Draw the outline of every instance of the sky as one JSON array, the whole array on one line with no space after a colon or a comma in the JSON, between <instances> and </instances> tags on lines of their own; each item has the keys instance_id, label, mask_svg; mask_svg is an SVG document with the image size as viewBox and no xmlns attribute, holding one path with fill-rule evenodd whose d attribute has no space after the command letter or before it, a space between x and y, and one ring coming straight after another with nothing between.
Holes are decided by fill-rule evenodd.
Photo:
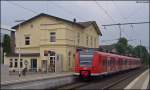
<instances>
[{"instance_id":1,"label":"sky","mask_svg":"<svg viewBox=\"0 0 150 90\"><path fill-rule=\"evenodd\" d=\"M102 35L99 40L101 46L102 45L107 45L112 44L117 42L117 40L114 40L119 38L119 27L117 26L105 27L105 29L102 25L112 24L121 23L128 23L145 22L149 22L149 4L147 3L138 3L135 1L1 1L1 24L5 25L9 25L11 27L17 24L15 21L18 20L26 20L37 15L37 14L44 13L62 18L73 21L74 18L76 18L77 22L92 21L96 21L100 29L101 29ZM128 43L134 46L139 45L141 39L141 44L145 46L148 50L149 46L149 24L140 24L136 25L121 25L122 37L126 37L129 41Z\"/></svg>"}]
</instances>

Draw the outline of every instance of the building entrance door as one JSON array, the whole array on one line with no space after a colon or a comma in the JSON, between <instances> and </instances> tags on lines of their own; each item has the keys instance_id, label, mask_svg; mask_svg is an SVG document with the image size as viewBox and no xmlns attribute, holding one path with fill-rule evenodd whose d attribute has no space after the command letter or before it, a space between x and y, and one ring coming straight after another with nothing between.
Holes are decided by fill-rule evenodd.
<instances>
[{"instance_id":1,"label":"building entrance door","mask_svg":"<svg viewBox=\"0 0 150 90\"><path fill-rule=\"evenodd\" d=\"M50 66L49 64L50 70L51 72L55 72L55 56L50 56Z\"/></svg>"},{"instance_id":2,"label":"building entrance door","mask_svg":"<svg viewBox=\"0 0 150 90\"><path fill-rule=\"evenodd\" d=\"M47 60L42 60L42 71L46 72L47 70Z\"/></svg>"},{"instance_id":3,"label":"building entrance door","mask_svg":"<svg viewBox=\"0 0 150 90\"><path fill-rule=\"evenodd\" d=\"M55 64L56 56L54 55L56 55L54 51L50 53L49 56L49 71L51 72L55 72Z\"/></svg>"},{"instance_id":4,"label":"building entrance door","mask_svg":"<svg viewBox=\"0 0 150 90\"><path fill-rule=\"evenodd\" d=\"M31 59L31 71L37 71L37 59Z\"/></svg>"}]
</instances>

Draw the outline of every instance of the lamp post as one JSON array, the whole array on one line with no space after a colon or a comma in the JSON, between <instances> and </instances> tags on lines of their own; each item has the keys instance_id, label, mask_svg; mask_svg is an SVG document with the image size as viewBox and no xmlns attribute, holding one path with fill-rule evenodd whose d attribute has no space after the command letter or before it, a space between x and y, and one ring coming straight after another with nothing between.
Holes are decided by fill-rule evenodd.
<instances>
[{"instance_id":1,"label":"lamp post","mask_svg":"<svg viewBox=\"0 0 150 90\"><path fill-rule=\"evenodd\" d=\"M48 51L48 55L47 65L46 66L47 70L46 70L48 74L48 65L49 63L48 62L50 62L50 51Z\"/></svg>"},{"instance_id":2,"label":"lamp post","mask_svg":"<svg viewBox=\"0 0 150 90\"><path fill-rule=\"evenodd\" d=\"M53 45L54 45L54 42L51 42L52 49L51 48L52 56L49 57L52 57L52 64L50 64L55 66L52 66L53 69L55 70L53 72L55 72L56 68L55 67L56 67L56 64L55 64L56 62L55 62L56 61L56 57L55 56L56 56L56 53L55 53L55 56L53 54L55 51ZM55 63L54 63L55 62Z\"/></svg>"},{"instance_id":3,"label":"lamp post","mask_svg":"<svg viewBox=\"0 0 150 90\"><path fill-rule=\"evenodd\" d=\"M21 46L19 39L18 41L18 49L19 47L18 54L19 54L18 57L19 58L18 63L19 61L18 68L19 68L18 72L19 78L21 76L20 63L21 54L20 51L20 44ZM26 20L24 20L17 20L14 22L22 22ZM20 25L21 27L21 23L19 23L19 29L18 29L20 33L20 27L21 29Z\"/></svg>"}]
</instances>

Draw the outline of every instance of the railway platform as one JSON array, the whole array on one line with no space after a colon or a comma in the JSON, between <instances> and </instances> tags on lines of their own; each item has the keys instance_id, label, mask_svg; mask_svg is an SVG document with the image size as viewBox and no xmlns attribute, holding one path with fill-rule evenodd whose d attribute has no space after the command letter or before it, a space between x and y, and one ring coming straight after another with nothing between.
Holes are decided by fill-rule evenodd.
<instances>
[{"instance_id":1,"label":"railway platform","mask_svg":"<svg viewBox=\"0 0 150 90\"><path fill-rule=\"evenodd\" d=\"M4 89L44 89L49 87L53 87L53 86L66 84L74 81L73 78L73 72L63 72L59 73L54 73L38 74L32 74L24 76L19 77L18 75L10 75L6 78L1 78L1 88Z\"/></svg>"},{"instance_id":2,"label":"railway platform","mask_svg":"<svg viewBox=\"0 0 150 90\"><path fill-rule=\"evenodd\" d=\"M143 89L141 90L145 89L143 90L148 89L149 89L149 69L148 69L136 78L130 83L124 88L129 90L130 89Z\"/></svg>"},{"instance_id":3,"label":"railway platform","mask_svg":"<svg viewBox=\"0 0 150 90\"><path fill-rule=\"evenodd\" d=\"M38 79L51 78L55 78L63 76L71 75L74 73L72 72L66 72L56 73L52 73L48 72L50 73L40 73L32 74L28 74L24 76L22 74L19 78L18 74L12 75L10 75L6 78L1 78L1 82L2 84L7 83L19 82L26 81L34 80Z\"/></svg>"}]
</instances>

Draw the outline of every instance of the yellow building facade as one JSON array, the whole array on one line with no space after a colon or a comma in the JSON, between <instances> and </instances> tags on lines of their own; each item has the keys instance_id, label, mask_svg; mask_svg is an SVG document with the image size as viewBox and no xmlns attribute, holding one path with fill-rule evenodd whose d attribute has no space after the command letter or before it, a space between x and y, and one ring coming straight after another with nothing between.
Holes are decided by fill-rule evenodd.
<instances>
[{"instance_id":1,"label":"yellow building facade","mask_svg":"<svg viewBox=\"0 0 150 90\"><path fill-rule=\"evenodd\" d=\"M77 48L98 48L99 46L99 38L101 35L101 33L95 21L82 22L70 21L60 18L42 13L32 18L13 27L13 29L16 29L15 40L15 54L5 56L5 58L4 63L9 65L10 66L10 70L18 70L18 65L20 68L20 63L18 62L23 62L23 66L22 64L21 67L22 69L26 67L29 69L35 69L38 71L42 71L46 70L48 71L52 71L52 66L51 62L55 64L54 68L60 69L62 69L57 71L72 71L75 63L75 53ZM46 51L47 52L50 51L56 52L54 56L53 54L51 58L50 56L52 55L45 55ZM21 59L23 61L18 60L18 57L19 49L20 47ZM26 60L27 64L25 66L25 62ZM58 55L58 59L57 61L56 58ZM57 64L56 64L58 60L59 63ZM55 55L54 60L53 58ZM52 59L53 61L50 60Z\"/></svg>"}]
</instances>

